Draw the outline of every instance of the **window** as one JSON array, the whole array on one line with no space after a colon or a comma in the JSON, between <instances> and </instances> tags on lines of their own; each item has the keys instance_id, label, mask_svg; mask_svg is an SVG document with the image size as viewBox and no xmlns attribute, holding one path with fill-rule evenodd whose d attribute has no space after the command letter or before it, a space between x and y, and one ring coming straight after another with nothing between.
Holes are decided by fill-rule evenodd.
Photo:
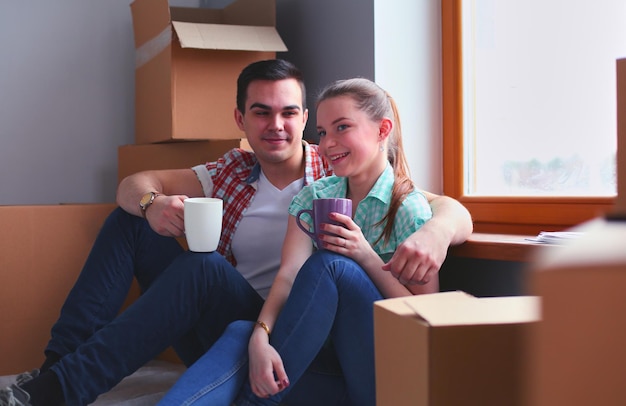
<instances>
[{"instance_id":1,"label":"window","mask_svg":"<svg viewBox=\"0 0 626 406\"><path fill-rule=\"evenodd\" d=\"M444 192L462 202L472 212L476 231L510 233L534 233L545 230L561 230L611 211L615 200L616 180L616 107L615 60L626 55L626 27L623 23L626 5L622 0L585 1L505 0L443 0L442 5L443 108L444 154Z\"/></svg>"}]
</instances>

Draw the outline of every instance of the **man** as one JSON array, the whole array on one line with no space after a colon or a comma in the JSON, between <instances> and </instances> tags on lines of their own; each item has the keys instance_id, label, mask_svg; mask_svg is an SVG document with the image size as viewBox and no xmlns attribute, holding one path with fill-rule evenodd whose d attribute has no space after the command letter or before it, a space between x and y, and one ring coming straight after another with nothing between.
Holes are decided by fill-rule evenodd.
<instances>
[{"instance_id":1,"label":"man","mask_svg":"<svg viewBox=\"0 0 626 406\"><path fill-rule=\"evenodd\" d=\"M128 177L120 183L117 196L119 207L107 219L76 283L64 305L45 352L46 360L40 369L20 376L16 385L3 390L6 401L1 404L61 405L88 404L172 344L186 365L191 365L214 343L233 320L256 320L279 264L281 248L287 222L287 208L292 198L303 186L331 172L315 147L302 141L302 135L308 116L305 104L305 89L299 69L282 59L252 63L241 72L237 85L236 123L245 134L255 153L235 149L217 161L189 169L142 172ZM434 212L433 219L402 245L386 268L404 282L422 283L435 275L444 259L448 245L463 242L472 230L470 214L454 199L427 194ZM213 196L224 200L223 230L217 252L205 254L184 251L173 237L184 235L183 200L194 196ZM118 316L134 275L144 292L142 296Z\"/></svg>"}]
</instances>

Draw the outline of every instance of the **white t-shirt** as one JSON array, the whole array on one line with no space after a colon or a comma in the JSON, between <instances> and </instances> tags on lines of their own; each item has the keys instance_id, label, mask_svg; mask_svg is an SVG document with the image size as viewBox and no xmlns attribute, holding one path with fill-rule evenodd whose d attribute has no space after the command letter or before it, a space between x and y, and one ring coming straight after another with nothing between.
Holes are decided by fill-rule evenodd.
<instances>
[{"instance_id":1,"label":"white t-shirt","mask_svg":"<svg viewBox=\"0 0 626 406\"><path fill-rule=\"evenodd\" d=\"M272 185L261 170L260 177L254 185L257 190L248 208L244 213L241 221L232 239L232 252L237 261L237 270L248 280L251 285L263 298L267 297L269 290L280 265L282 246L286 232L289 206L294 196L301 190L304 180L300 178L281 190ZM204 165L200 165L193 168L201 182L206 196L212 196L213 184Z\"/></svg>"}]
</instances>

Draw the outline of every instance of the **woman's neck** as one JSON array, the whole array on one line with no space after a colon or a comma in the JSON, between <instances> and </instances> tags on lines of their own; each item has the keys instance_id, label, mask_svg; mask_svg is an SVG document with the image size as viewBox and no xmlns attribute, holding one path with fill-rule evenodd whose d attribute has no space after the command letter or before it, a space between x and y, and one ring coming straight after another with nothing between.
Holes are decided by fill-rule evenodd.
<instances>
[{"instance_id":1,"label":"woman's neck","mask_svg":"<svg viewBox=\"0 0 626 406\"><path fill-rule=\"evenodd\" d=\"M353 207L356 207L360 201L364 199L373 187L386 168L386 160L382 168L377 168L366 174L348 177L347 196L349 198L353 201Z\"/></svg>"}]
</instances>

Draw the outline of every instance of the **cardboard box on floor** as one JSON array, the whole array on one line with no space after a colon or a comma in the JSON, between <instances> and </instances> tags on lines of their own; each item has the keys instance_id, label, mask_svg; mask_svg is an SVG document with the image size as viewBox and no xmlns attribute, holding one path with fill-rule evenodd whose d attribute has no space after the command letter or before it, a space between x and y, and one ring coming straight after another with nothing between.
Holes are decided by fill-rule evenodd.
<instances>
[{"instance_id":1,"label":"cardboard box on floor","mask_svg":"<svg viewBox=\"0 0 626 406\"><path fill-rule=\"evenodd\" d=\"M236 0L223 9L169 7L167 0L136 0L131 4L136 52L135 89L135 144L141 144L183 140L232 139L241 138L240 132L233 124L233 112L236 105L236 79L244 67L255 61L275 58L276 52L288 50L275 29L276 17L275 0Z\"/></svg>"},{"instance_id":2,"label":"cardboard box on floor","mask_svg":"<svg viewBox=\"0 0 626 406\"><path fill-rule=\"evenodd\" d=\"M626 318L623 313L626 308L626 251L623 246L626 239L626 224L625 220L609 220L597 218L572 229L585 235L559 250L548 250L538 257L529 272L529 285L531 293L542 298L542 320L532 328L529 341L528 394L528 406L544 406L561 405L576 406L599 405L626 405L626 386L623 381L626 376Z\"/></svg>"},{"instance_id":3,"label":"cardboard box on floor","mask_svg":"<svg viewBox=\"0 0 626 406\"><path fill-rule=\"evenodd\" d=\"M503 405L512 406L522 404L524 362L526 355L526 336L528 327L538 320L539 300L535 297L514 297L476 298L463 292L444 292L440 293L382 300L374 303L376 379L377 404L399 406Z\"/></svg>"},{"instance_id":4,"label":"cardboard box on floor","mask_svg":"<svg viewBox=\"0 0 626 406\"><path fill-rule=\"evenodd\" d=\"M11 375L20 373L40 366L44 358L43 352L50 337L51 328L58 318L63 304L78 276L105 219L117 206L113 203L96 204L77 204L0 206L0 304L0 369L0 375ZM123 308L139 297L140 291L138 284L134 280ZM173 350L170 348L156 358L173 362L181 362ZM179 241L184 248L187 244L182 237Z\"/></svg>"},{"instance_id":5,"label":"cardboard box on floor","mask_svg":"<svg viewBox=\"0 0 626 406\"><path fill-rule=\"evenodd\" d=\"M190 168L194 166L218 159L233 148L239 148L250 149L247 140L231 140L194 141L156 144L132 145L125 145L118 147L118 181L131 174L145 170Z\"/></svg>"},{"instance_id":6,"label":"cardboard box on floor","mask_svg":"<svg viewBox=\"0 0 626 406\"><path fill-rule=\"evenodd\" d=\"M626 405L626 387L623 380L626 375L626 319L622 314L626 306L624 290L626 283L626 251L623 244L626 239L626 136L626 59L617 59L616 64L617 116L617 196L615 208L609 218L597 218L571 229L583 233L583 237L571 242L560 250L541 251L533 263L529 273L530 292L542 297L542 320L531 331L529 343L530 355L528 371L528 406L577 405Z\"/></svg>"},{"instance_id":7,"label":"cardboard box on floor","mask_svg":"<svg viewBox=\"0 0 626 406\"><path fill-rule=\"evenodd\" d=\"M0 375L17 374L40 366L44 358L43 351L50 337L50 329L58 317L62 304L80 272L98 232L106 216L115 208L114 204L70 204L64 205L20 206L0 206L0 312Z\"/></svg>"}]
</instances>

